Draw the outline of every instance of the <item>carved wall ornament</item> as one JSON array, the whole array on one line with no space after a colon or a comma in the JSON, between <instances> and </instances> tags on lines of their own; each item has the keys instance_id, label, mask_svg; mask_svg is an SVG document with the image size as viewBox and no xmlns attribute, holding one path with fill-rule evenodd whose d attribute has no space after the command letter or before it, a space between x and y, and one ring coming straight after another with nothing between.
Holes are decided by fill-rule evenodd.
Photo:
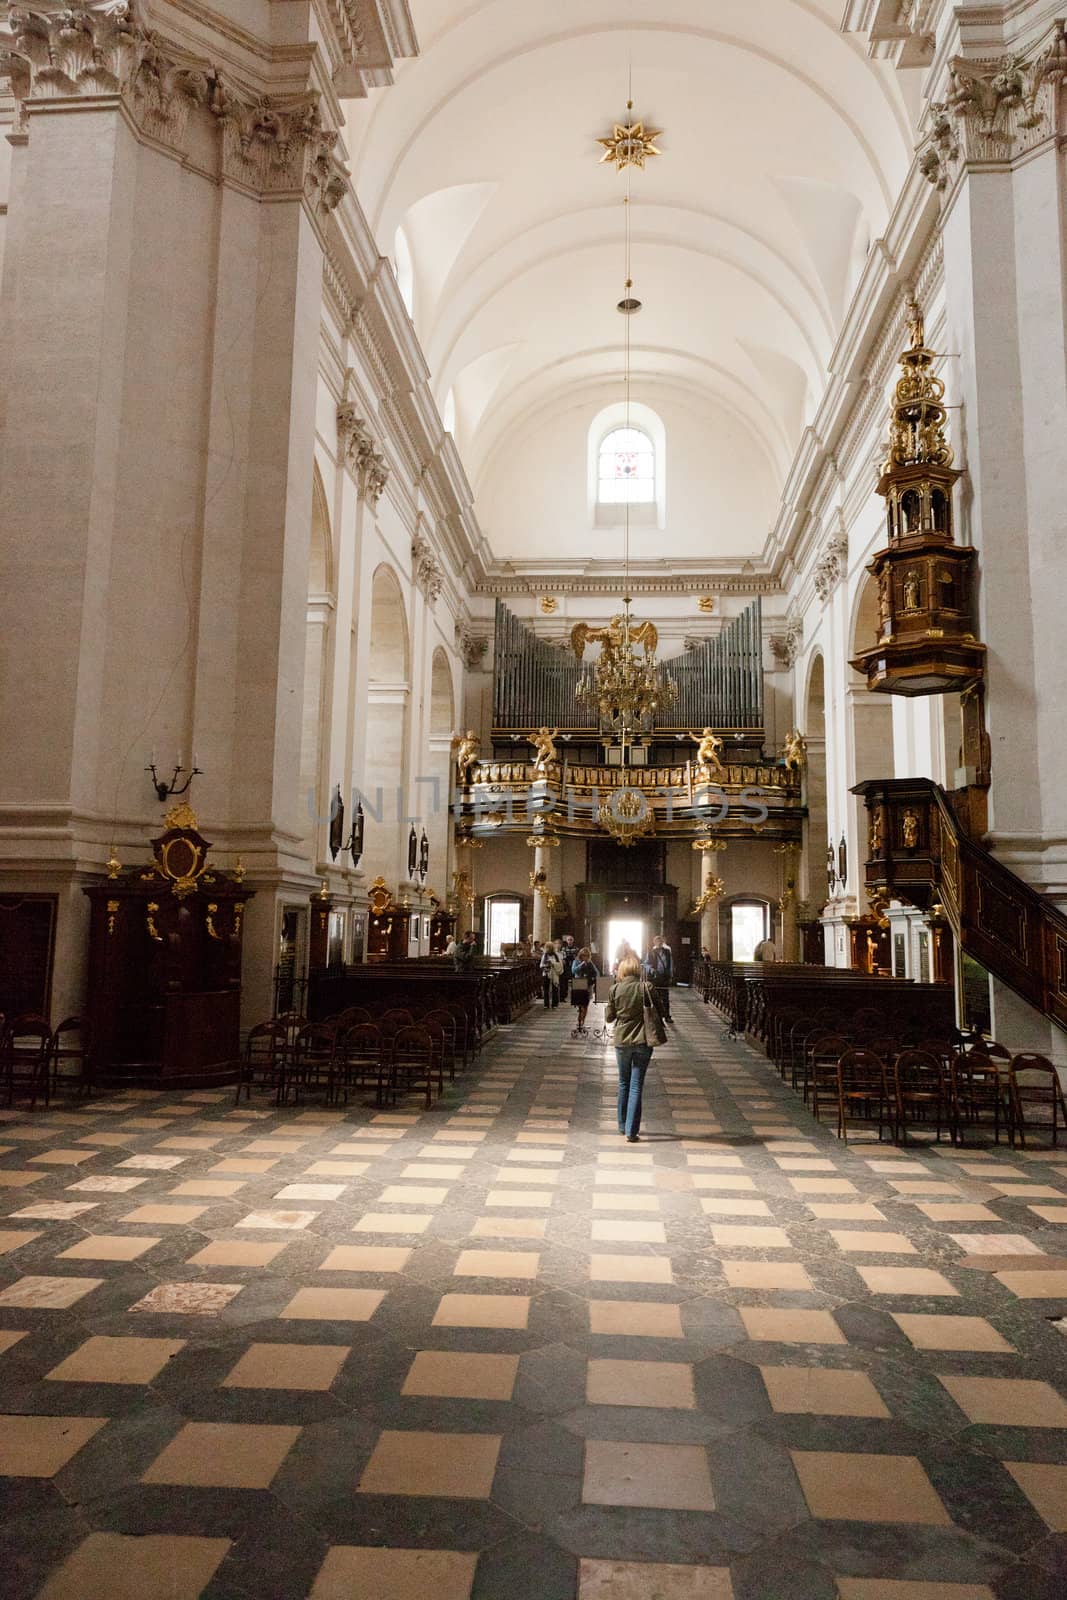
<instances>
[{"instance_id":1,"label":"carved wall ornament","mask_svg":"<svg viewBox=\"0 0 1067 1600\"><path fill-rule=\"evenodd\" d=\"M797 616L793 616L786 619L783 633L770 639L771 650L774 658L785 666L791 668L797 660L803 640L803 619Z\"/></svg>"},{"instance_id":2,"label":"carved wall ornament","mask_svg":"<svg viewBox=\"0 0 1067 1600\"><path fill-rule=\"evenodd\" d=\"M489 635L480 635L465 627L457 627L457 643L463 660L468 670L475 671L482 665L489 649Z\"/></svg>"},{"instance_id":3,"label":"carved wall ornament","mask_svg":"<svg viewBox=\"0 0 1067 1600\"><path fill-rule=\"evenodd\" d=\"M848 547L848 537L843 527L829 539L813 570L813 580L820 599L826 601L844 575L847 567Z\"/></svg>"},{"instance_id":4,"label":"carved wall ornament","mask_svg":"<svg viewBox=\"0 0 1067 1600\"><path fill-rule=\"evenodd\" d=\"M376 505L388 481L389 468L380 452L376 449L374 439L367 422L358 413L356 406L349 401L338 406L337 417L339 446L345 463L357 483L361 495Z\"/></svg>"},{"instance_id":5,"label":"carved wall ornament","mask_svg":"<svg viewBox=\"0 0 1067 1600\"><path fill-rule=\"evenodd\" d=\"M411 552L413 574L416 584L431 604L438 600L443 586L444 576L434 551L428 540L421 534L417 532L412 537Z\"/></svg>"}]
</instances>

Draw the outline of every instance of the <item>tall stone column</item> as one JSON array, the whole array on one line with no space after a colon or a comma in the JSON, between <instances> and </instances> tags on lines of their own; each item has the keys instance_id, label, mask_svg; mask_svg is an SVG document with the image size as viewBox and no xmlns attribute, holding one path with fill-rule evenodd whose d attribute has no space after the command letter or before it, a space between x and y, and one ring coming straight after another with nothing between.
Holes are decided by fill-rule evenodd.
<instances>
[{"instance_id":1,"label":"tall stone column","mask_svg":"<svg viewBox=\"0 0 1067 1600\"><path fill-rule=\"evenodd\" d=\"M987 716L991 750L990 843L1002 861L1062 905L1067 904L1067 747L1062 737L1062 671L1054 642L1062 631L1067 510L1062 491L1062 442L1067 433L1067 312L1063 291L1067 229L1063 168L1067 47L1064 24L1035 7L1043 31L1029 33L1026 7L956 10L959 53L945 52L945 70L929 112L920 163L941 196L948 347L959 352L961 460L968 475L964 529L980 552L980 635L987 646ZM1062 1035L1043 1018L1025 1018L1018 1000L993 980L994 1024L997 1036L1050 1053L1063 1052Z\"/></svg>"},{"instance_id":2,"label":"tall stone column","mask_svg":"<svg viewBox=\"0 0 1067 1600\"><path fill-rule=\"evenodd\" d=\"M534 939L545 943L551 936L551 914L548 904L550 861L550 852L543 839L530 839L534 849L531 882L533 890L533 906L532 929Z\"/></svg>"},{"instance_id":3,"label":"tall stone column","mask_svg":"<svg viewBox=\"0 0 1067 1600\"><path fill-rule=\"evenodd\" d=\"M20 600L6 618L5 651L20 670L0 675L0 745L20 754L0 767L1 887L56 891L61 898L53 1011L81 1009L85 931L81 885L100 872L112 843L126 862L144 857L159 814L143 767L153 746L164 769L196 752L204 772L189 796L220 856L241 854L257 891L244 926L248 1012L268 1014L280 886L304 900L314 881L306 862L299 781L314 423L326 211L346 193L328 121L340 111L316 65L316 48L297 48L289 21L263 15L263 38L235 30L215 36L208 11L185 19L181 43L171 41L120 0L36 1L7 13L2 47L18 110L0 309L6 367L0 435L0 583Z\"/></svg>"}]
</instances>

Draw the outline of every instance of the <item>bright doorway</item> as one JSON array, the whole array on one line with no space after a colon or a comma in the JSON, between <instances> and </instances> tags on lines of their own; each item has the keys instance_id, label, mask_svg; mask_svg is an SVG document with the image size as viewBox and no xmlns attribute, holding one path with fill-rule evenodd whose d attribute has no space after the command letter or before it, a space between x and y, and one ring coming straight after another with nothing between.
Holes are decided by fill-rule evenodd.
<instances>
[{"instance_id":1,"label":"bright doorway","mask_svg":"<svg viewBox=\"0 0 1067 1600\"><path fill-rule=\"evenodd\" d=\"M617 951L623 942L628 943L640 959L646 953L646 943L645 922L635 919L613 919L608 922L606 947L603 953L606 963L610 966L614 966Z\"/></svg>"},{"instance_id":2,"label":"bright doorway","mask_svg":"<svg viewBox=\"0 0 1067 1600\"><path fill-rule=\"evenodd\" d=\"M738 902L731 907L731 961L736 962L752 962L757 945L768 937L768 907L763 902Z\"/></svg>"}]
</instances>

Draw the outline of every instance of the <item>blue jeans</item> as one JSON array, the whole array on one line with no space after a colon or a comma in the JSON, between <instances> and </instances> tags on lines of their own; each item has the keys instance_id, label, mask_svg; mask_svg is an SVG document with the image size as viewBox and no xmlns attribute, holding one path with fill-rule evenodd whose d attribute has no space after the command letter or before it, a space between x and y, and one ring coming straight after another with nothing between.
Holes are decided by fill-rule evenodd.
<instances>
[{"instance_id":1,"label":"blue jeans","mask_svg":"<svg viewBox=\"0 0 1067 1600\"><path fill-rule=\"evenodd\" d=\"M652 1055L652 1047L646 1044L615 1047L619 1076L618 1105L618 1123L620 1131L629 1136L640 1133L643 1083Z\"/></svg>"}]
</instances>

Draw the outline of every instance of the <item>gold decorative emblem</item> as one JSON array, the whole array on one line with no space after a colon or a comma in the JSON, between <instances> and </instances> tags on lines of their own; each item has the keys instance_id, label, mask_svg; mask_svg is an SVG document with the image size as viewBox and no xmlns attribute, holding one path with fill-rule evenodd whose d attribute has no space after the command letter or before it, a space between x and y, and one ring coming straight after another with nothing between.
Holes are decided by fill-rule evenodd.
<instances>
[{"instance_id":1,"label":"gold decorative emblem","mask_svg":"<svg viewBox=\"0 0 1067 1600\"><path fill-rule=\"evenodd\" d=\"M383 915L393 907L392 896L382 877L378 876L372 884L368 892L368 898L370 909L373 915L379 917Z\"/></svg>"},{"instance_id":2,"label":"gold decorative emblem","mask_svg":"<svg viewBox=\"0 0 1067 1600\"><path fill-rule=\"evenodd\" d=\"M167 829L180 830L190 829L194 830L199 828L198 819L188 802L183 799L174 807L165 814L164 824Z\"/></svg>"},{"instance_id":3,"label":"gold decorative emblem","mask_svg":"<svg viewBox=\"0 0 1067 1600\"><path fill-rule=\"evenodd\" d=\"M705 614L712 614L715 608L715 598L710 595L704 595L698 598L698 607L699 611Z\"/></svg>"},{"instance_id":4,"label":"gold decorative emblem","mask_svg":"<svg viewBox=\"0 0 1067 1600\"><path fill-rule=\"evenodd\" d=\"M112 880L116 879L119 875L122 869L121 864L116 855L114 845L110 846L110 853L109 858L106 864L107 877Z\"/></svg>"},{"instance_id":5,"label":"gold decorative emblem","mask_svg":"<svg viewBox=\"0 0 1067 1600\"><path fill-rule=\"evenodd\" d=\"M627 119L622 123L615 123L609 136L597 138L597 143L605 149L600 164L614 164L619 172L631 167L643 170L647 160L662 153L655 142L664 131L645 126L642 120L635 120L632 115L633 103L627 102Z\"/></svg>"},{"instance_id":6,"label":"gold decorative emblem","mask_svg":"<svg viewBox=\"0 0 1067 1600\"><path fill-rule=\"evenodd\" d=\"M549 596L542 596L539 601L540 609L543 614L548 615L554 614L558 608L558 601L555 597Z\"/></svg>"},{"instance_id":7,"label":"gold decorative emblem","mask_svg":"<svg viewBox=\"0 0 1067 1600\"><path fill-rule=\"evenodd\" d=\"M639 790L624 789L615 792L609 799L601 804L598 813L598 822L622 847L630 847L639 839L655 832L655 818L651 804Z\"/></svg>"},{"instance_id":8,"label":"gold decorative emblem","mask_svg":"<svg viewBox=\"0 0 1067 1600\"><path fill-rule=\"evenodd\" d=\"M163 942L163 937L159 932L155 920L155 915L159 910L159 902L149 901L146 907L146 928L150 938L155 942Z\"/></svg>"},{"instance_id":9,"label":"gold decorative emblem","mask_svg":"<svg viewBox=\"0 0 1067 1600\"><path fill-rule=\"evenodd\" d=\"M107 902L107 931L109 936L113 935L115 931L117 914L120 907L120 901L110 898Z\"/></svg>"},{"instance_id":10,"label":"gold decorative emblem","mask_svg":"<svg viewBox=\"0 0 1067 1600\"><path fill-rule=\"evenodd\" d=\"M242 884L247 870L239 856L232 872L233 880L240 885Z\"/></svg>"}]
</instances>

